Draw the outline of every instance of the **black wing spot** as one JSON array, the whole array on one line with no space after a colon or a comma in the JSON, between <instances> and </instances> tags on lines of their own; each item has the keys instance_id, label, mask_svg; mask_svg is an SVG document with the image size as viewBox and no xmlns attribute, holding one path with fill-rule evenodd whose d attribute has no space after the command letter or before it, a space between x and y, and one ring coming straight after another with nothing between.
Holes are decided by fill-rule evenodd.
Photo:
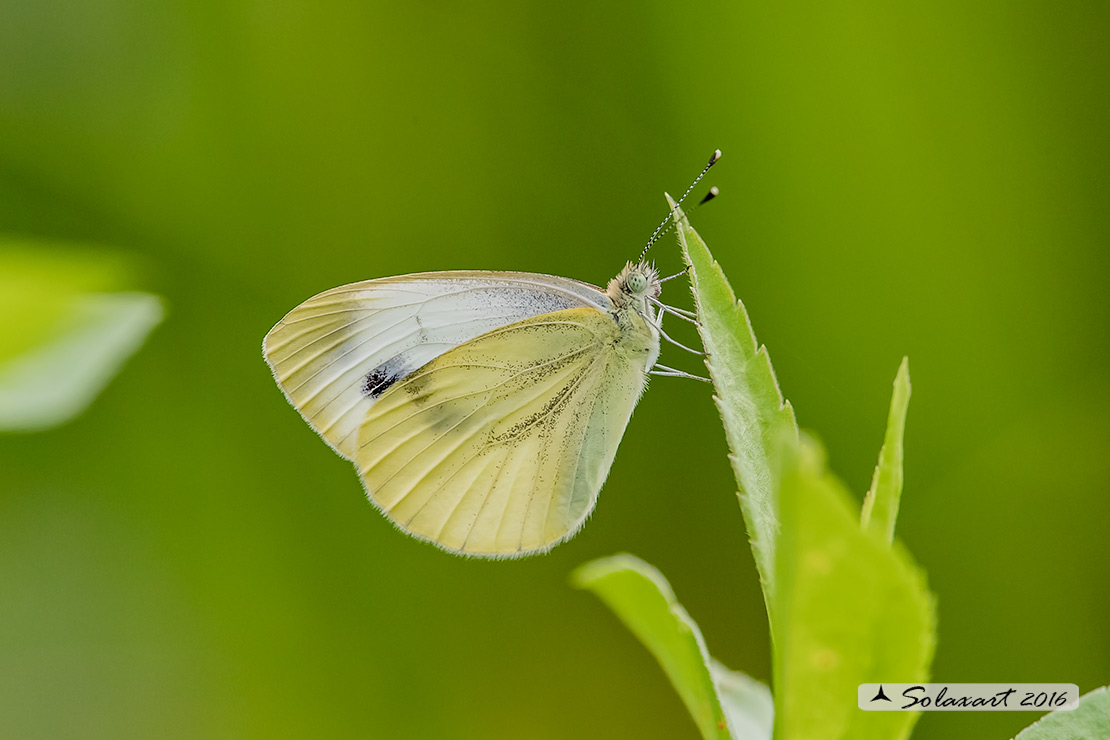
<instances>
[{"instance_id":1,"label":"black wing spot","mask_svg":"<svg viewBox=\"0 0 1110 740\"><path fill-rule=\"evenodd\" d=\"M403 370L405 363L399 356L395 356L370 372L366 377L362 386L362 393L370 398L375 399L379 397L406 374Z\"/></svg>"}]
</instances>

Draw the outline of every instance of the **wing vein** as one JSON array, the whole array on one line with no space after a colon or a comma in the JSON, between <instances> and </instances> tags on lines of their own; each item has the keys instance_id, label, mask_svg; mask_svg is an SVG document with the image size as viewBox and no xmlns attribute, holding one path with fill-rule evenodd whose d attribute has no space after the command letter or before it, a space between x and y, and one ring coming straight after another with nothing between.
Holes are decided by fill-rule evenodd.
<instances>
[{"instance_id":1,"label":"wing vein","mask_svg":"<svg viewBox=\"0 0 1110 740\"><path fill-rule=\"evenodd\" d=\"M414 520L452 479L472 462L484 453L488 449L493 446L501 443L487 443L478 448L478 450L468 458L453 472L435 488L426 501L422 504L418 510L409 517L405 524L406 527ZM556 412L555 408L564 406L566 402L580 383L585 371L577 375L568 387L569 389L564 396L559 402L556 407L550 410L544 418L538 419L529 426L530 428L552 416ZM453 454L463 447L464 444L474 438L484 428L480 427L473 432L469 434L458 444L431 469L433 470L440 465ZM394 507L398 504L410 493L412 489L408 489L403 496L394 503ZM474 410L467 418L477 412L480 408ZM523 536L523 526L522 528L522 538Z\"/></svg>"},{"instance_id":2,"label":"wing vein","mask_svg":"<svg viewBox=\"0 0 1110 740\"><path fill-rule=\"evenodd\" d=\"M493 386L440 401L420 409L389 427L374 437L359 444L361 449L399 425L429 410L438 406L499 388L526 373L552 365L588 351L593 348L592 344L582 349L569 352L547 361L529 366ZM404 379L395 387L400 388L412 381L429 376L434 372L453 368L468 367L480 367L494 369L509 369L500 366L471 363L461 363L452 365L444 365L422 373L418 376L412 375Z\"/></svg>"},{"instance_id":3,"label":"wing vein","mask_svg":"<svg viewBox=\"0 0 1110 740\"><path fill-rule=\"evenodd\" d=\"M568 498L568 514L574 491L574 483L577 479L577 475L582 453L585 448L585 436L578 443L577 453L575 456L575 468L573 473L570 478L571 482L571 488ZM547 506L543 516L544 530L546 531L551 511L551 507L554 497L548 497ZM592 416L593 409L597 402L597 395L594 393L593 402L590 407L590 416ZM589 425L589 418L587 420L585 427ZM590 371L594 370L591 364Z\"/></svg>"},{"instance_id":4,"label":"wing vein","mask_svg":"<svg viewBox=\"0 0 1110 740\"><path fill-rule=\"evenodd\" d=\"M527 288L533 288L532 292L547 294L554 293L570 299L576 304L601 309L609 308L601 301L587 302L582 296L562 287L531 280L517 279L510 283L489 283L479 286L467 287L459 290L429 295L420 291L398 287L398 283L382 282L381 286L388 286L388 290L427 296L424 300L418 300L392 305L386 308L401 308L445 297L453 297L474 292L492 290L525 292ZM365 285L348 289L337 288L327 291L321 295L333 296L372 292L378 287ZM599 298L605 299L605 293L595 286L581 283L582 286L597 291ZM430 278L428 282L435 282L443 278Z\"/></svg>"},{"instance_id":5,"label":"wing vein","mask_svg":"<svg viewBox=\"0 0 1110 740\"><path fill-rule=\"evenodd\" d=\"M487 405L483 402L455 424L435 438L424 447L412 456L398 469L379 485L378 490L382 490L411 463L420 457L428 450L437 444L458 427ZM476 435L482 431L483 427L479 427L462 439L427 472L433 471L466 443L470 441ZM513 376L490 388L461 396L459 398L467 397L489 392L523 374L541 368L537 365ZM431 406L420 411L393 425L377 435L374 439L380 438L384 434L410 419L420 415ZM393 448L396 449L406 442L414 438L425 430L419 429ZM406 498L412 489L410 488L390 507L393 508ZM529 400L529 403L544 392L543 389ZM439 405L458 399L448 399L435 405ZM363 474L369 471L369 467L364 471L360 469ZM432 495L439 492L437 488ZM551 364L548 362L543 365Z\"/></svg>"},{"instance_id":6,"label":"wing vein","mask_svg":"<svg viewBox=\"0 0 1110 740\"><path fill-rule=\"evenodd\" d=\"M506 468L508 461L512 455L512 451L507 449L505 456L501 459L501 463L493 482L487 491L467 531L467 534L460 546L460 551L465 551L466 547L475 528L476 523L481 519L481 516L493 493L496 489ZM444 523L437 535L437 540L442 534L443 529L445 529L451 518L448 518Z\"/></svg>"}]
</instances>

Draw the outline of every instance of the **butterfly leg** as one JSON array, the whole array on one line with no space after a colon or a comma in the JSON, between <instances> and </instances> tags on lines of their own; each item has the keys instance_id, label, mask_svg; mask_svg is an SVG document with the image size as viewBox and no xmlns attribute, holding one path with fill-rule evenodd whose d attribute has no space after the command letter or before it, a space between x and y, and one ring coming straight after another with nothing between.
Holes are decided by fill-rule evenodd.
<instances>
[{"instance_id":1,"label":"butterfly leg","mask_svg":"<svg viewBox=\"0 0 1110 740\"><path fill-rule=\"evenodd\" d=\"M655 328L657 329L662 337L672 344L691 353L704 356L707 354L703 352L689 347L673 339L662 330L661 326L657 325Z\"/></svg>"},{"instance_id":2,"label":"butterfly leg","mask_svg":"<svg viewBox=\"0 0 1110 740\"><path fill-rule=\"evenodd\" d=\"M667 305L654 298L648 298L652 303L658 307L659 311L658 315L660 320L663 312L669 313L696 325L700 325L696 318L696 314L688 311Z\"/></svg>"},{"instance_id":3,"label":"butterfly leg","mask_svg":"<svg viewBox=\"0 0 1110 740\"><path fill-rule=\"evenodd\" d=\"M666 377L680 377L702 381L711 383L712 381L708 378L695 375L676 369L661 365L657 363L649 374Z\"/></svg>"},{"instance_id":4,"label":"butterfly leg","mask_svg":"<svg viewBox=\"0 0 1110 740\"><path fill-rule=\"evenodd\" d=\"M666 282L685 275L687 274L690 268L689 266L682 271L673 275L660 279L660 283Z\"/></svg>"}]
</instances>

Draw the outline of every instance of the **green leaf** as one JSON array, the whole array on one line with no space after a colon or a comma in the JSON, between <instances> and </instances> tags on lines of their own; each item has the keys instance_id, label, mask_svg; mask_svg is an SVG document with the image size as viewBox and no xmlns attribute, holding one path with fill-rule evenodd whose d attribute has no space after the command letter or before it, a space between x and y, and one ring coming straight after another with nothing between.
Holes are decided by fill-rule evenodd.
<instances>
[{"instance_id":1,"label":"green leaf","mask_svg":"<svg viewBox=\"0 0 1110 740\"><path fill-rule=\"evenodd\" d=\"M782 527L776 564L778 620L772 625L775 653L776 738L884 740L906 737L918 715L907 712L859 712L854 699L860 683L885 681L926 682L934 647L935 611L922 574L898 542L892 546L859 527L852 499L843 484L827 471L818 444L805 438L797 454L784 454L779 501Z\"/></svg>"},{"instance_id":2,"label":"green leaf","mask_svg":"<svg viewBox=\"0 0 1110 740\"><path fill-rule=\"evenodd\" d=\"M1090 692L1081 697L1077 708L1073 710L1051 712L1018 734L1014 740L1105 740L1110 737L1110 687L1101 687Z\"/></svg>"},{"instance_id":3,"label":"green leaf","mask_svg":"<svg viewBox=\"0 0 1110 740\"><path fill-rule=\"evenodd\" d=\"M47 242L38 242L22 238L0 237L0 363L47 341L56 334L75 300L86 294L116 291L128 286L132 272L124 258L114 254Z\"/></svg>"},{"instance_id":4,"label":"green leaf","mask_svg":"<svg viewBox=\"0 0 1110 740\"><path fill-rule=\"evenodd\" d=\"M775 475L779 466L770 454L783 446L783 440L796 440L797 428L792 408L781 393L765 347L758 346L746 311L703 241L690 225L685 215L669 196L679 242L688 265L703 345L708 354L706 362L717 393L715 400L722 418L730 451L730 459L739 488L739 497L769 613L774 605L776 540L780 525L775 502Z\"/></svg>"},{"instance_id":5,"label":"green leaf","mask_svg":"<svg viewBox=\"0 0 1110 740\"><path fill-rule=\"evenodd\" d=\"M859 713L854 700L858 684L875 681L925 681L934 648L934 608L923 578L904 549L873 536L860 527L852 500L842 484L826 471L822 455L814 442L799 443L792 409L781 395L765 348L758 347L746 313L717 264L680 209L674 211L679 240L688 261L704 346L741 494L740 499L767 602L774 649L776 738L817 740L839 738L887 740L906 736L917 716L910 713ZM896 390L886 454L881 457L876 499L892 523L901 484L901 437L909 388L907 371L902 373ZM876 510L875 523L887 523Z\"/></svg>"},{"instance_id":6,"label":"green leaf","mask_svg":"<svg viewBox=\"0 0 1110 740\"><path fill-rule=\"evenodd\" d=\"M774 707L770 689L763 683L743 673L729 669L712 658L710 668L732 737L738 740L771 740L774 715Z\"/></svg>"},{"instance_id":7,"label":"green leaf","mask_svg":"<svg viewBox=\"0 0 1110 740\"><path fill-rule=\"evenodd\" d=\"M911 388L908 367L908 358L903 358L895 379L884 441L880 451L878 464L875 469L870 489L865 497L861 517L861 523L864 529L881 535L889 542L893 541L895 527L903 484L903 460L904 456L903 439L908 405L911 393Z\"/></svg>"},{"instance_id":8,"label":"green leaf","mask_svg":"<svg viewBox=\"0 0 1110 740\"><path fill-rule=\"evenodd\" d=\"M72 419L88 406L162 318L162 300L150 294L120 290L129 282L130 269L122 258L109 254L58 248L53 245L34 245L21 241L0 244L0 431L32 431L52 427Z\"/></svg>"},{"instance_id":9,"label":"green leaf","mask_svg":"<svg viewBox=\"0 0 1110 740\"><path fill-rule=\"evenodd\" d=\"M571 579L575 586L592 591L606 603L657 659L690 712L703 738L707 740L769 740L773 713L770 693L766 686L742 674L730 670L711 660L698 626L677 601L667 581L654 567L631 555L621 554L585 563L573 572Z\"/></svg>"}]
</instances>

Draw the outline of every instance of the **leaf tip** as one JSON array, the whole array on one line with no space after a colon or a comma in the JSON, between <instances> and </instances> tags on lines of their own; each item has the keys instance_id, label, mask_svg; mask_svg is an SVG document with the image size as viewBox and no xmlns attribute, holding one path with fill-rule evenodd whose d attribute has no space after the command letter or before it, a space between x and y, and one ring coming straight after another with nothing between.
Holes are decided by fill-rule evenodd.
<instances>
[{"instance_id":1,"label":"leaf tip","mask_svg":"<svg viewBox=\"0 0 1110 740\"><path fill-rule=\"evenodd\" d=\"M904 385L907 391L908 392L912 391L909 369L909 361L908 356L903 356L896 375L895 382L896 385Z\"/></svg>"}]
</instances>

